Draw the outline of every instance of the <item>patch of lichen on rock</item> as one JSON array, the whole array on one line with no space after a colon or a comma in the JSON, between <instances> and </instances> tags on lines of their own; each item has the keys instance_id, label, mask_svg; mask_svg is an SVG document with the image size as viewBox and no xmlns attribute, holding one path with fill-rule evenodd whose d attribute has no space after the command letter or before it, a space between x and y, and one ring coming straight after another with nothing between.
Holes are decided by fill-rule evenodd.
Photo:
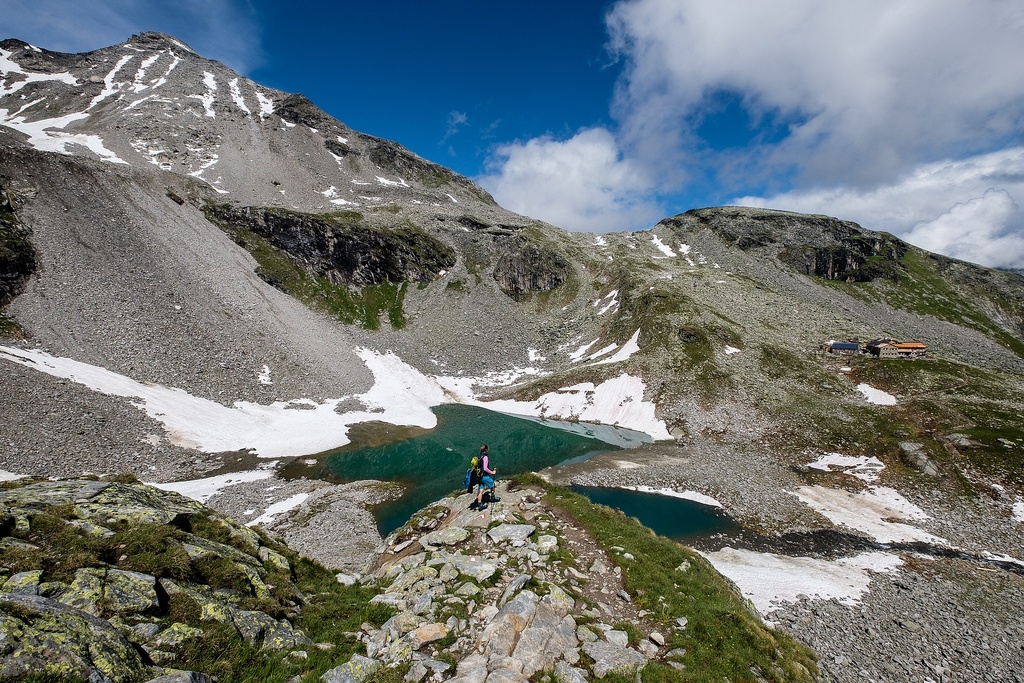
<instances>
[{"instance_id":1,"label":"patch of lichen on rock","mask_svg":"<svg viewBox=\"0 0 1024 683\"><path fill-rule=\"evenodd\" d=\"M139 682L157 675L138 648L150 653L151 661L173 661L214 624L224 624L230 637L263 649L290 649L309 643L305 635L285 618L297 616L303 600L291 569L297 556L288 549L177 494L134 482L74 480L35 482L0 489L0 589L0 626L5 639L0 647L0 679L17 680L39 674L71 680L100 676L113 681ZM24 665L44 656L46 664ZM180 633L166 630L176 623Z\"/></svg>"}]
</instances>

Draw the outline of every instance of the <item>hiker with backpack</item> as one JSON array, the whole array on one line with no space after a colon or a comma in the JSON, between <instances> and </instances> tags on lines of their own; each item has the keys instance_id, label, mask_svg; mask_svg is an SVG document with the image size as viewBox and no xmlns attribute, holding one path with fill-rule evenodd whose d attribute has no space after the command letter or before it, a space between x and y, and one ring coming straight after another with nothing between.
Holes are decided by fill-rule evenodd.
<instances>
[{"instance_id":1,"label":"hiker with backpack","mask_svg":"<svg viewBox=\"0 0 1024 683\"><path fill-rule=\"evenodd\" d=\"M485 443L480 449L480 453L471 460L470 466L468 490L472 490L473 486L477 486L477 498L475 502L471 503L470 508L484 510L489 505L483 499L484 488L489 489L489 497L491 502L500 502L499 498L494 495L496 470L490 469L488 447Z\"/></svg>"}]
</instances>

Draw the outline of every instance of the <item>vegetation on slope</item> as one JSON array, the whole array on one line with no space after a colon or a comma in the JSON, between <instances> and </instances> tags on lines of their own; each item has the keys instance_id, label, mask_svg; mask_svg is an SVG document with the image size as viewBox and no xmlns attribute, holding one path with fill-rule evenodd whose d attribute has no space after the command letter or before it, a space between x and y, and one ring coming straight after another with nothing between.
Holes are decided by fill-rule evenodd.
<instances>
[{"instance_id":1,"label":"vegetation on slope","mask_svg":"<svg viewBox=\"0 0 1024 683\"><path fill-rule=\"evenodd\" d=\"M409 269L402 263L394 263L390 253L396 239L409 246L412 253L417 253L417 245L430 239L420 231L396 236L390 231L368 231L365 242L380 242L375 248L381 252L380 260L392 260L372 274L361 262L339 272L337 268L313 267L309 262L322 257L327 250L321 250L319 256L304 255L305 249L296 248L291 251L281 246L282 242L257 231L258 221L242 219L237 212L223 207L207 207L207 216L254 257L259 265L256 272L262 279L314 309L332 316L347 324L359 323L367 329L378 329L383 314L394 329L404 328L406 321L403 305L409 282L404 276ZM316 217L313 224L329 230L343 228L352 235L360 229L362 216L355 212L340 212ZM426 247L425 266L410 269L422 279L437 264L454 263L442 255L438 258L435 244L429 243Z\"/></svg>"},{"instance_id":2,"label":"vegetation on slope","mask_svg":"<svg viewBox=\"0 0 1024 683\"><path fill-rule=\"evenodd\" d=\"M642 680L646 683L665 681L710 682L729 681L812 681L818 676L814 653L790 636L768 627L728 581L697 553L657 534L616 509L592 503L585 497L548 484L538 477L527 476L521 482L547 490L545 502L566 512L581 524L613 558L617 552L632 554L633 560L621 565L628 592L636 597L637 606L649 612L666 634L666 648L685 650L678 661L685 666L682 670L654 662L643 669ZM685 629L677 629L673 620L685 614L688 622ZM613 677L613 683L627 683Z\"/></svg>"},{"instance_id":3,"label":"vegetation on slope","mask_svg":"<svg viewBox=\"0 0 1024 683\"><path fill-rule=\"evenodd\" d=\"M258 531L240 525L192 501L136 483L131 477L112 481L4 482L0 491L8 512L0 518L0 627L8 636L0 656L13 652L23 662L40 655L45 663L26 675L4 667L11 662L0 658L3 680L75 680L82 662L71 653L94 649L92 633L60 632L80 610L111 623L133 646L100 660L94 653L91 660L110 678L125 681L148 680L154 672L138 663L133 672L115 659L139 662L139 656L180 669L205 672L221 681L284 682L297 675L312 683L326 671L345 662L361 647L352 635L365 621L379 626L394 613L390 607L369 603L372 591L340 584L331 572ZM53 606L68 605L68 618L53 620L47 614L19 601L19 595L49 598ZM50 643L57 649L35 654L39 642ZM136 586L118 584L113 575L135 580ZM299 648L307 655L298 659L288 653Z\"/></svg>"}]
</instances>

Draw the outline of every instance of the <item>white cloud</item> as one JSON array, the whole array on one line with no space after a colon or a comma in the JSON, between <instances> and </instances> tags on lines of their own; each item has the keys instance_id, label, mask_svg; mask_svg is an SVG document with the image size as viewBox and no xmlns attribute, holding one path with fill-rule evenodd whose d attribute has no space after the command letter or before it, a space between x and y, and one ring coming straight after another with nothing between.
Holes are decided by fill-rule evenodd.
<instances>
[{"instance_id":1,"label":"white cloud","mask_svg":"<svg viewBox=\"0 0 1024 683\"><path fill-rule=\"evenodd\" d=\"M800 0L779 4L753 0L619 0L608 10L609 49L623 67L611 109L617 126L590 129L564 141L545 137L498 146L482 182L503 205L571 229L598 231L643 227L656 218L657 198L695 196L698 184L716 194L761 188L759 197L743 197L742 202L798 211L828 213L901 235L924 248L989 265L1022 266L1022 148L1008 146L1024 126L1024 70L1011 65L1024 63L1024 4L999 0L866 0L854 4ZM725 148L707 134L723 122L717 118L724 97L741 104L754 129L737 133Z\"/></svg>"},{"instance_id":2,"label":"white cloud","mask_svg":"<svg viewBox=\"0 0 1024 683\"><path fill-rule=\"evenodd\" d=\"M584 129L566 140L557 140L549 136L505 144L496 148L489 163L487 174L477 180L502 205L515 211L544 220L562 228L575 231L606 232L634 227L648 227L663 216L663 210L649 197L653 184L644 169L622 155L612 134L604 128Z\"/></svg>"},{"instance_id":3,"label":"white cloud","mask_svg":"<svg viewBox=\"0 0 1024 683\"><path fill-rule=\"evenodd\" d=\"M132 35L146 31L159 31L179 38L205 57L219 60L240 73L248 73L262 62L258 28L251 3L244 0L181 0L171 3L160 0L97 0L86 2L79 0L3 0L3 38L17 38L49 50L75 53L93 50L124 42Z\"/></svg>"},{"instance_id":4,"label":"white cloud","mask_svg":"<svg viewBox=\"0 0 1024 683\"><path fill-rule=\"evenodd\" d=\"M455 135L464 127L468 124L468 117L466 113L452 110L449 114L446 131L439 144L442 144Z\"/></svg>"},{"instance_id":5,"label":"white cloud","mask_svg":"<svg viewBox=\"0 0 1024 683\"><path fill-rule=\"evenodd\" d=\"M751 0L635 0L619 2L607 15L612 49L625 59L626 71L618 89L615 110L629 144L642 156L664 154L657 145L666 140L693 141L692 116L718 93L736 93L753 115L775 115L788 123L788 133L780 141L753 149L743 168L767 173L795 171L798 182L872 184L891 179L922 162L996 147L1009 136L1018 135L1024 110L1024 70L1011 65L1024 63L1024 5L1002 0L863 0L854 4L800 0L780 4Z\"/></svg>"},{"instance_id":6,"label":"white cloud","mask_svg":"<svg viewBox=\"0 0 1024 683\"><path fill-rule=\"evenodd\" d=\"M832 215L857 222L870 229L887 231L927 250L994 267L1024 268L1024 184L1024 147L1015 147L983 155L920 165L895 181L864 190L841 186L823 189L796 190L767 197L739 197L732 203Z\"/></svg>"}]
</instances>

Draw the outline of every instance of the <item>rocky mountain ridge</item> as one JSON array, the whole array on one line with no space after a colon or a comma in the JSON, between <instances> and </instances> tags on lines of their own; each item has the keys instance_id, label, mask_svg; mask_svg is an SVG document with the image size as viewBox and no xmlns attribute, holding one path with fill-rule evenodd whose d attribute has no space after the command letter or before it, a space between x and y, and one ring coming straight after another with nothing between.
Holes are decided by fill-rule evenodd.
<instances>
[{"instance_id":1,"label":"rocky mountain ridge","mask_svg":"<svg viewBox=\"0 0 1024 683\"><path fill-rule=\"evenodd\" d=\"M187 442L128 397L106 395L75 379L53 376L11 359L31 348L227 406L284 402L301 411L342 396L352 410L378 381L356 349L391 354L422 374L475 379L476 397L539 402L578 391L584 401L545 416L581 420L599 387L636 377L643 395L613 396L611 406L647 401L671 438L569 470L565 482L697 491L722 502L744 526L764 534L866 533L832 510L811 509L796 494L815 485L868 496L875 486L806 469L817 454L847 454L884 464L883 484L908 496L932 532L980 553L1023 556L1014 508L1024 497L1024 430L1024 277L938 256L836 218L736 207L695 210L666 219L647 232L577 235L503 209L471 181L386 141L351 130L304 98L262 87L161 34L142 34L116 46L76 56L53 53L13 40L0 42L0 296L0 391L6 400L0 427L0 470L25 476L130 473L158 483L224 474L261 465L250 451L209 452ZM830 655L822 670L837 681L878 670L871 653L881 650L907 601L868 602L854 643L814 627L815 610L858 625L846 605L808 597L793 608L788 628ZM1013 639L993 638L988 649L937 647L925 657L901 650L909 676L967 680L990 663L1014 661ZM984 633L985 616L967 597L977 585L990 595L986 574L969 565L954 609L928 609L916 623L936 633ZM931 357L923 363L822 355L822 341L880 337L923 340ZM318 484L275 478L231 486L212 500L242 517ZM939 606L954 560L938 559L933 571L918 558L903 557L916 600ZM358 517L346 562L376 542L366 496L324 498ZM886 393L895 403L882 406L867 400L864 387ZM1011 573L999 576L1014 596L1018 579ZM999 666L992 680L1015 680Z\"/></svg>"}]
</instances>

